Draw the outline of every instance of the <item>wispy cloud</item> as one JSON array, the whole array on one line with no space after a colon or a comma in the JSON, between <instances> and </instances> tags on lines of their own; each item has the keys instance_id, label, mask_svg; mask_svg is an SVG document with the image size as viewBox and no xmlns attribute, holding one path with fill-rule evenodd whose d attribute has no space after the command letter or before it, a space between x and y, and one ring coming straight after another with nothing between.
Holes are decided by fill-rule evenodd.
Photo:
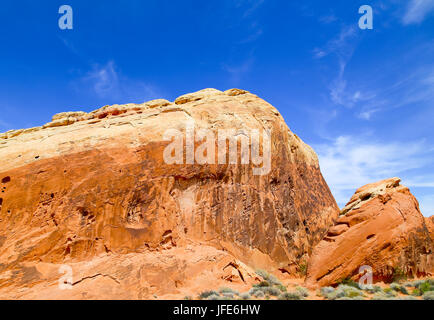
<instances>
[{"instance_id":1,"label":"wispy cloud","mask_svg":"<svg viewBox=\"0 0 434 320\"><path fill-rule=\"evenodd\" d=\"M359 118L369 120L374 113L388 111L399 108L409 106L417 107L431 103L434 99L434 69L429 67L425 67L414 71L410 74L403 76L390 85L381 87L381 90L374 88L381 86L372 82L370 89L366 89L370 93L365 95L363 99L359 101L360 107Z\"/></svg>"},{"instance_id":2,"label":"wispy cloud","mask_svg":"<svg viewBox=\"0 0 434 320\"><path fill-rule=\"evenodd\" d=\"M85 88L90 88L91 94L94 94L103 99L115 99L121 102L142 102L146 100L154 99L160 95L159 90L154 86L140 80L134 80L122 75L113 61L109 61L106 65L94 65L90 71L76 83L79 90L83 90Z\"/></svg>"},{"instance_id":3,"label":"wispy cloud","mask_svg":"<svg viewBox=\"0 0 434 320\"><path fill-rule=\"evenodd\" d=\"M405 14L403 17L402 21L405 25L421 23L428 15L434 12L434 0L410 0Z\"/></svg>"},{"instance_id":4,"label":"wispy cloud","mask_svg":"<svg viewBox=\"0 0 434 320\"><path fill-rule=\"evenodd\" d=\"M321 23L328 24L332 23L338 20L338 19L334 13L330 13L330 14L323 16L320 17L319 20Z\"/></svg>"},{"instance_id":5,"label":"wispy cloud","mask_svg":"<svg viewBox=\"0 0 434 320\"><path fill-rule=\"evenodd\" d=\"M434 194L431 194L420 197L419 200L418 198L419 202L421 211L425 216L429 216L434 215Z\"/></svg>"},{"instance_id":6,"label":"wispy cloud","mask_svg":"<svg viewBox=\"0 0 434 320\"><path fill-rule=\"evenodd\" d=\"M434 176L417 177L413 177L410 171L418 169L425 168L429 171L427 166L431 165L434 154L434 150L423 141L415 141L411 143L396 142L388 143L377 141L371 137L340 136L328 144L322 144L314 146L318 154L320 160L321 170L337 201L342 206L347 202L356 189L363 185L384 179L396 176L408 179L403 182L409 187L422 185L429 186L434 185Z\"/></svg>"},{"instance_id":7,"label":"wispy cloud","mask_svg":"<svg viewBox=\"0 0 434 320\"><path fill-rule=\"evenodd\" d=\"M260 8L265 1L266 0L236 0L235 3L236 7L242 7L244 10L243 18L249 17L251 15L258 9Z\"/></svg>"},{"instance_id":8,"label":"wispy cloud","mask_svg":"<svg viewBox=\"0 0 434 320\"><path fill-rule=\"evenodd\" d=\"M357 35L355 26L347 26L342 28L340 33L336 37L332 39L322 48L316 48L313 50L314 58L321 59L327 56L332 55L337 58L337 68L338 72L335 78L329 86L330 99L334 104L348 107L352 107L357 101L362 100L367 98L359 91L349 92L345 75L346 68L354 53L356 46Z\"/></svg>"},{"instance_id":9,"label":"wispy cloud","mask_svg":"<svg viewBox=\"0 0 434 320\"><path fill-rule=\"evenodd\" d=\"M254 60L253 58L250 58L237 65L231 65L223 64L222 66L224 70L230 74L230 81L231 81L233 85L238 85L244 76L246 74L251 70Z\"/></svg>"}]
</instances>

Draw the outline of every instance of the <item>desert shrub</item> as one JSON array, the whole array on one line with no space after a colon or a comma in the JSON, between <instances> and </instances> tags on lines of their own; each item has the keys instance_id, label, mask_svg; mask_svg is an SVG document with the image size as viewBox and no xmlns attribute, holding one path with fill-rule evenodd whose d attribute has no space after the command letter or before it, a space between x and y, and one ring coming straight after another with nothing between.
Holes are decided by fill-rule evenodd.
<instances>
[{"instance_id":1,"label":"desert shrub","mask_svg":"<svg viewBox=\"0 0 434 320\"><path fill-rule=\"evenodd\" d=\"M308 263L304 262L299 265L298 266L298 273L302 276L306 276L307 272L307 264Z\"/></svg>"},{"instance_id":2,"label":"desert shrub","mask_svg":"<svg viewBox=\"0 0 434 320\"><path fill-rule=\"evenodd\" d=\"M393 289L389 288L385 288L384 291L384 292L388 297L392 298L397 296L397 294Z\"/></svg>"},{"instance_id":3,"label":"desert shrub","mask_svg":"<svg viewBox=\"0 0 434 320\"><path fill-rule=\"evenodd\" d=\"M239 295L239 292L233 289L225 287L223 287L219 289L219 293L221 294L230 293L234 295Z\"/></svg>"},{"instance_id":4,"label":"desert shrub","mask_svg":"<svg viewBox=\"0 0 434 320\"><path fill-rule=\"evenodd\" d=\"M261 281L261 282L257 284L253 284L253 287L268 287L272 285L268 282L266 281Z\"/></svg>"},{"instance_id":5,"label":"desert shrub","mask_svg":"<svg viewBox=\"0 0 434 320\"><path fill-rule=\"evenodd\" d=\"M326 295L331 293L335 290L334 288L329 286L330 287L322 287L320 290L320 292L322 296L326 296Z\"/></svg>"},{"instance_id":6,"label":"desert shrub","mask_svg":"<svg viewBox=\"0 0 434 320\"><path fill-rule=\"evenodd\" d=\"M270 284L273 285L282 285L282 283L274 276L263 270L260 269L255 272L260 276L266 281Z\"/></svg>"},{"instance_id":7,"label":"desert shrub","mask_svg":"<svg viewBox=\"0 0 434 320\"><path fill-rule=\"evenodd\" d=\"M421 291L417 288L416 288L412 291L411 295L414 296L420 296L422 295Z\"/></svg>"},{"instance_id":8,"label":"desert shrub","mask_svg":"<svg viewBox=\"0 0 434 320\"><path fill-rule=\"evenodd\" d=\"M234 298L234 294L230 292L223 292L222 295L223 298L228 299L232 299Z\"/></svg>"},{"instance_id":9,"label":"desert shrub","mask_svg":"<svg viewBox=\"0 0 434 320\"><path fill-rule=\"evenodd\" d=\"M366 291L372 294L374 293L381 292L383 291L381 287L377 285L375 285L369 288L365 289Z\"/></svg>"},{"instance_id":10,"label":"desert shrub","mask_svg":"<svg viewBox=\"0 0 434 320\"><path fill-rule=\"evenodd\" d=\"M422 297L425 300L434 300L434 291L427 291L429 292L425 292Z\"/></svg>"},{"instance_id":11,"label":"desert shrub","mask_svg":"<svg viewBox=\"0 0 434 320\"><path fill-rule=\"evenodd\" d=\"M350 297L363 296L363 292L359 289L353 286L347 285L342 285L342 284L338 286L337 290L343 290L344 293L346 297Z\"/></svg>"},{"instance_id":12,"label":"desert shrub","mask_svg":"<svg viewBox=\"0 0 434 320\"><path fill-rule=\"evenodd\" d=\"M281 285L277 285L276 287L282 292L286 292L287 290L287 288L285 286Z\"/></svg>"},{"instance_id":13,"label":"desert shrub","mask_svg":"<svg viewBox=\"0 0 434 320\"><path fill-rule=\"evenodd\" d=\"M191 296L186 296L185 295L184 300L192 300Z\"/></svg>"},{"instance_id":14,"label":"desert shrub","mask_svg":"<svg viewBox=\"0 0 434 320\"><path fill-rule=\"evenodd\" d=\"M359 297L363 297L363 293L361 290L351 286L340 284L335 290L329 293L325 294L325 297L330 300L336 300L340 298L346 297L351 298Z\"/></svg>"},{"instance_id":15,"label":"desert shrub","mask_svg":"<svg viewBox=\"0 0 434 320\"><path fill-rule=\"evenodd\" d=\"M279 296L281 292L280 290L274 287L260 287L261 291L266 295L273 296Z\"/></svg>"},{"instance_id":16,"label":"desert shrub","mask_svg":"<svg viewBox=\"0 0 434 320\"><path fill-rule=\"evenodd\" d=\"M219 296L219 293L213 290L208 290L210 291L205 291L200 293L199 298L204 299L206 299L213 295Z\"/></svg>"},{"instance_id":17,"label":"desert shrub","mask_svg":"<svg viewBox=\"0 0 434 320\"><path fill-rule=\"evenodd\" d=\"M296 292L297 292L303 297L308 297L310 293L309 294L309 290L303 287L298 286L297 288L296 286Z\"/></svg>"},{"instance_id":18,"label":"desert shrub","mask_svg":"<svg viewBox=\"0 0 434 320\"><path fill-rule=\"evenodd\" d=\"M404 286L409 287L416 287L416 288L425 281L423 280L413 280L415 281L406 282L404 285Z\"/></svg>"},{"instance_id":19,"label":"desert shrub","mask_svg":"<svg viewBox=\"0 0 434 320\"><path fill-rule=\"evenodd\" d=\"M252 288L247 292L251 295L256 295L257 292L262 292L259 287L254 287Z\"/></svg>"},{"instance_id":20,"label":"desert shrub","mask_svg":"<svg viewBox=\"0 0 434 320\"><path fill-rule=\"evenodd\" d=\"M397 292L400 292L407 295L408 293L407 289L405 288L406 287L397 283L392 283L390 286L391 289Z\"/></svg>"},{"instance_id":21,"label":"desert shrub","mask_svg":"<svg viewBox=\"0 0 434 320\"><path fill-rule=\"evenodd\" d=\"M241 299L243 300L247 300L251 299L251 297L249 293L242 293L240 296Z\"/></svg>"},{"instance_id":22,"label":"desert shrub","mask_svg":"<svg viewBox=\"0 0 434 320\"><path fill-rule=\"evenodd\" d=\"M373 295L372 300L389 300L393 299L393 297L389 295L384 292L378 292Z\"/></svg>"},{"instance_id":23,"label":"desert shrub","mask_svg":"<svg viewBox=\"0 0 434 320\"><path fill-rule=\"evenodd\" d=\"M428 282L430 281L424 281L424 282L418 285L418 289L420 290L422 294L429 291L434 291L434 286L430 286L432 285Z\"/></svg>"},{"instance_id":24,"label":"desert shrub","mask_svg":"<svg viewBox=\"0 0 434 320\"><path fill-rule=\"evenodd\" d=\"M340 284L350 286L355 288L360 289L360 288L359 284L350 278L346 278L342 280L341 279Z\"/></svg>"},{"instance_id":25,"label":"desert shrub","mask_svg":"<svg viewBox=\"0 0 434 320\"><path fill-rule=\"evenodd\" d=\"M303 298L303 296L298 292L292 291L294 292L287 292L283 293L280 295L278 297L279 300L302 300Z\"/></svg>"},{"instance_id":26,"label":"desert shrub","mask_svg":"<svg viewBox=\"0 0 434 320\"><path fill-rule=\"evenodd\" d=\"M251 289L250 289L248 293L252 296L256 297L257 298L261 298L265 296L264 292L260 289L262 288L253 288Z\"/></svg>"},{"instance_id":27,"label":"desert shrub","mask_svg":"<svg viewBox=\"0 0 434 320\"><path fill-rule=\"evenodd\" d=\"M221 298L218 294L214 294L214 293L210 295L205 299L210 300L220 300Z\"/></svg>"}]
</instances>

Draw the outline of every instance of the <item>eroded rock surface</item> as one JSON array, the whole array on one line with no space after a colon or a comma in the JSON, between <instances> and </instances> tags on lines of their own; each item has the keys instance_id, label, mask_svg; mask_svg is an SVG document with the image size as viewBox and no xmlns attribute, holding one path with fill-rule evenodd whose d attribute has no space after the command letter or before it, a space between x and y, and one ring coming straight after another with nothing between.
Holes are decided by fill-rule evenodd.
<instances>
[{"instance_id":1,"label":"eroded rock surface","mask_svg":"<svg viewBox=\"0 0 434 320\"><path fill-rule=\"evenodd\" d=\"M364 265L372 267L374 280L390 281L396 276L405 274L409 276L432 276L434 272L433 239L429 232L425 219L419 209L419 204L407 187L400 185L400 178L392 178L382 181L367 185L357 190L338 218L335 225L329 231L327 236L316 247L309 262L307 279L307 283L311 285L317 284L324 286L337 283L343 279L350 278L356 280L360 277L359 268Z\"/></svg>"},{"instance_id":2,"label":"eroded rock surface","mask_svg":"<svg viewBox=\"0 0 434 320\"><path fill-rule=\"evenodd\" d=\"M162 258L162 265L154 264L155 281L148 282L149 274L139 277L148 283L140 296L136 291L131 297L140 298L182 291L175 281L187 282L195 277L195 257L185 253L187 246L210 246L226 256L221 261L236 261L252 268L262 268L294 273L314 247L324 236L338 215L338 208L322 176L315 152L290 131L278 111L271 105L247 91L234 89L222 92L212 88L177 98L174 103L165 100L154 100L147 103L107 106L90 113L69 112L56 115L51 122L43 126L24 130L12 130L0 136L0 297L38 297L42 295L57 297L59 293L52 293L60 264L75 265L74 273L82 274L84 279L77 288L89 282L89 287L76 290L72 296L76 298L95 297L87 290L101 280L108 286L104 298L116 297L128 284L117 290L122 259L137 259L127 281L133 287L139 267L147 265L147 261L172 254L170 265L185 261L185 279L169 279L168 289L160 291L159 284L168 267ZM185 131L186 121L194 123L196 130L207 129L217 133L217 129L235 129L239 136L253 129L271 130L271 171L264 175L252 175L253 164L167 164L163 159L164 150L170 142L163 138L165 131L172 129ZM46 275L45 266L57 274ZM211 268L212 263L202 268Z\"/></svg>"}]
</instances>

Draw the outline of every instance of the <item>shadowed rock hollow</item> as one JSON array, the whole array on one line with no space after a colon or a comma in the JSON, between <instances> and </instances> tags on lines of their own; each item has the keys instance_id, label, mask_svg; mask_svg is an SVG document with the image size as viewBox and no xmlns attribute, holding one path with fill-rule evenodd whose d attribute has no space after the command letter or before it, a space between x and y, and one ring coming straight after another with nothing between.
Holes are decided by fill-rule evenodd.
<instances>
[{"instance_id":1,"label":"shadowed rock hollow","mask_svg":"<svg viewBox=\"0 0 434 320\"><path fill-rule=\"evenodd\" d=\"M61 113L53 117L53 121L41 127L10 131L0 135L0 297L40 297L37 292L49 297L102 298L118 297L133 298L148 298L154 295L181 294L186 287L200 286L202 279L218 279L222 281L239 281L243 285L255 278L249 268L262 268L295 273L338 216L338 208L321 174L316 153L290 130L277 110L265 101L246 91L234 89L223 92L211 88L179 97L174 103L160 99L141 104L107 106L90 113L80 112ZM238 137L254 129L271 130L271 171L264 175L253 175L255 164L166 164L163 158L164 151L171 141L162 138L167 130L174 129L184 132L186 121L193 122L196 130L207 129L215 133L220 129L235 129ZM59 291L56 284L60 276L57 270L60 264L74 265L74 290ZM98 297L90 292L99 286L105 288ZM196 256L190 252L201 252Z\"/></svg>"}]
</instances>

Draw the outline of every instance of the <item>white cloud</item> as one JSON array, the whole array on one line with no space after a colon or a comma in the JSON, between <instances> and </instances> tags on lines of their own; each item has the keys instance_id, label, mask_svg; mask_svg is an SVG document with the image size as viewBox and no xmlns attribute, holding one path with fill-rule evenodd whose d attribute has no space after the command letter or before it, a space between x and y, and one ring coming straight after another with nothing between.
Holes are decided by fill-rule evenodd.
<instances>
[{"instance_id":1,"label":"white cloud","mask_svg":"<svg viewBox=\"0 0 434 320\"><path fill-rule=\"evenodd\" d=\"M320 160L321 170L335 197L340 206L343 206L350 198L356 189L366 184L397 176L403 178L409 176L409 171L426 167L432 163L433 154L433 150L425 145L422 141L410 143L384 143L373 140L368 137L340 136L329 144L321 144L314 147L318 154ZM434 185L434 177L426 177L417 181L410 181L410 179L403 181L405 185L411 187L413 183L422 183L426 185Z\"/></svg>"},{"instance_id":2,"label":"white cloud","mask_svg":"<svg viewBox=\"0 0 434 320\"><path fill-rule=\"evenodd\" d=\"M345 26L338 35L338 36L328 41L326 45L322 49L318 48L314 48L314 56L317 58L321 58L333 53L337 54L340 58L346 61L352 56L354 47L348 42L356 35L356 30L354 26Z\"/></svg>"},{"instance_id":3,"label":"white cloud","mask_svg":"<svg viewBox=\"0 0 434 320\"><path fill-rule=\"evenodd\" d=\"M417 23L421 23L428 15L434 11L434 0L411 0L408 5L407 10L402 20L405 25Z\"/></svg>"},{"instance_id":4,"label":"white cloud","mask_svg":"<svg viewBox=\"0 0 434 320\"><path fill-rule=\"evenodd\" d=\"M338 73L329 86L330 99L334 104L348 107L352 107L355 103L363 98L362 92L358 91L350 92L347 87L347 82L345 78L345 71L348 63L351 59L355 50L357 37L356 28L353 26L344 26L336 37L328 41L326 45L322 48L316 48L313 50L314 58L321 59L332 54L337 57Z\"/></svg>"},{"instance_id":5,"label":"white cloud","mask_svg":"<svg viewBox=\"0 0 434 320\"><path fill-rule=\"evenodd\" d=\"M429 195L423 196L418 199L419 201L421 211L424 215L428 217L434 215L434 194Z\"/></svg>"},{"instance_id":6,"label":"white cloud","mask_svg":"<svg viewBox=\"0 0 434 320\"><path fill-rule=\"evenodd\" d=\"M96 94L99 98L106 99L116 99L123 103L132 102L141 102L159 97L160 95L156 87L140 80L134 80L123 75L118 71L114 61L110 61L105 65L94 65L91 71L89 71L78 83L79 90L83 90L83 87L91 88L91 93Z\"/></svg>"}]
</instances>

